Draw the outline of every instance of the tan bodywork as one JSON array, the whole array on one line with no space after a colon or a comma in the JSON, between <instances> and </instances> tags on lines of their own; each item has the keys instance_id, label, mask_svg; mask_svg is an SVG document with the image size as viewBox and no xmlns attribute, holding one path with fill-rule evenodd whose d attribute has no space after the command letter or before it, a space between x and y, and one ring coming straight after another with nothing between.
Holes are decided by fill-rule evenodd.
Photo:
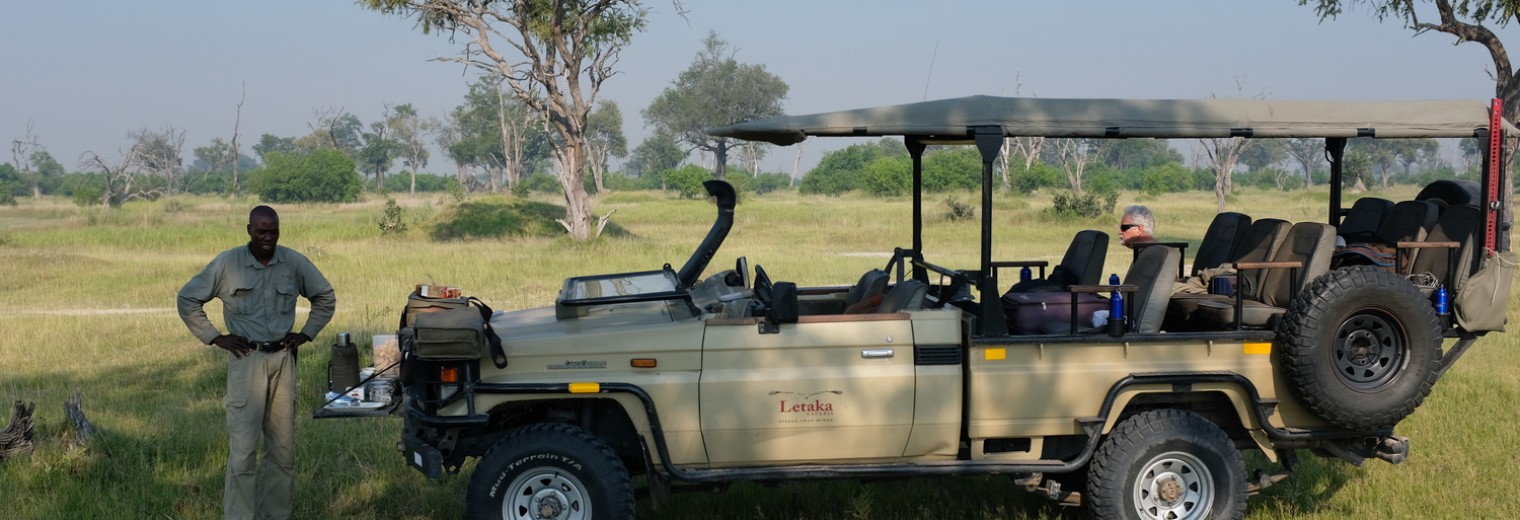
<instances>
[{"instance_id":1,"label":"tan bodywork","mask_svg":"<svg viewBox=\"0 0 1520 520\"><path fill-rule=\"evenodd\" d=\"M1093 343L1038 343L966 344L966 316L954 307L881 314L801 316L796 324L781 324L777 333L762 333L758 317L733 318L710 314L684 319L661 304L631 304L593 309L578 319L557 320L551 308L499 313L491 323L501 334L511 364L501 371L483 364L485 383L630 383L646 391L654 402L672 464L705 468L785 465L940 461L956 459L963 412L973 460L1038 460L1045 436L1084 435L1079 419L1099 416L1111 386L1133 373L1226 371L1251 380L1263 400L1278 400L1268 421L1275 428L1319 426L1320 422L1297 405L1277 383L1268 343L1205 341L1123 341L1101 336ZM485 394L476 395L476 409L502 411L518 403L566 399L611 399L619 404L644 439L655 439L642 403L632 394ZM1193 392L1217 392L1231 401L1241 422L1269 456L1273 456L1246 391L1233 383L1195 384ZM970 384L963 384L963 364L915 365L915 345L960 348ZM1102 431L1107 433L1131 399L1140 394L1173 392L1169 385L1133 385L1116 394ZM1029 438L1028 451L983 451L984 439ZM634 358L656 359L656 368L630 368ZM465 403L454 403L439 415L465 415Z\"/></svg>"}]
</instances>

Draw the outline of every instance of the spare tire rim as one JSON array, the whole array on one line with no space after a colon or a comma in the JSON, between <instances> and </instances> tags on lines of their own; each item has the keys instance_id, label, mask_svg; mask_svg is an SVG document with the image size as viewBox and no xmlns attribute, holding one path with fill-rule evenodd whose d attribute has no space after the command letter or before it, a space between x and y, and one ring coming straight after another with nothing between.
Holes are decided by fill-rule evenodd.
<instances>
[{"instance_id":1,"label":"spare tire rim","mask_svg":"<svg viewBox=\"0 0 1520 520\"><path fill-rule=\"evenodd\" d=\"M1188 520L1206 518L1210 513L1215 493L1213 480L1209 468L1197 457L1187 452L1173 451L1159 455L1146 464L1137 477L1133 491L1133 498L1136 512L1140 518Z\"/></svg>"},{"instance_id":2,"label":"spare tire rim","mask_svg":"<svg viewBox=\"0 0 1520 520\"><path fill-rule=\"evenodd\" d=\"M1405 333L1402 323L1390 314L1380 309L1363 309L1352 314L1338 329L1330 352L1337 377L1346 385L1356 390L1369 391L1377 390L1391 383L1402 370L1407 360Z\"/></svg>"},{"instance_id":3,"label":"spare tire rim","mask_svg":"<svg viewBox=\"0 0 1520 520\"><path fill-rule=\"evenodd\" d=\"M527 520L581 520L592 518L590 503L582 483L574 476L554 467L539 467L528 470L514 480L507 489L510 494L504 504L503 518Z\"/></svg>"}]
</instances>

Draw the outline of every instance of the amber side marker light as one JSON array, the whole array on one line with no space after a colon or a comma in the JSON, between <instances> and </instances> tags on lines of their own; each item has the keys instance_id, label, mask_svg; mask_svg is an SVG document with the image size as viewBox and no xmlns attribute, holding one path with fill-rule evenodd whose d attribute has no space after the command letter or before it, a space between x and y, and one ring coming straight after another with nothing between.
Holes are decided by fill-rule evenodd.
<instances>
[{"instance_id":1,"label":"amber side marker light","mask_svg":"<svg viewBox=\"0 0 1520 520\"><path fill-rule=\"evenodd\" d=\"M600 384L593 382L573 382L568 384L568 389L570 393L600 393Z\"/></svg>"},{"instance_id":2,"label":"amber side marker light","mask_svg":"<svg viewBox=\"0 0 1520 520\"><path fill-rule=\"evenodd\" d=\"M653 358L633 358L630 363L631 367L638 368L655 368L657 365L657 361Z\"/></svg>"},{"instance_id":3,"label":"amber side marker light","mask_svg":"<svg viewBox=\"0 0 1520 520\"><path fill-rule=\"evenodd\" d=\"M440 367L439 378L442 383L459 383L459 371L458 367Z\"/></svg>"}]
</instances>

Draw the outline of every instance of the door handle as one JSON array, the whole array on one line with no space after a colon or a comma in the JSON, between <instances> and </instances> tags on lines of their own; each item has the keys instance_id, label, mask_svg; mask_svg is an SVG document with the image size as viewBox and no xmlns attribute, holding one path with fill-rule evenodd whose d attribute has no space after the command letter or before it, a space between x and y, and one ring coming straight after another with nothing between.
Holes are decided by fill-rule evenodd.
<instances>
[{"instance_id":1,"label":"door handle","mask_svg":"<svg viewBox=\"0 0 1520 520\"><path fill-rule=\"evenodd\" d=\"M861 351L861 357L866 359L881 358L890 358L894 356L894 349L867 349Z\"/></svg>"}]
</instances>

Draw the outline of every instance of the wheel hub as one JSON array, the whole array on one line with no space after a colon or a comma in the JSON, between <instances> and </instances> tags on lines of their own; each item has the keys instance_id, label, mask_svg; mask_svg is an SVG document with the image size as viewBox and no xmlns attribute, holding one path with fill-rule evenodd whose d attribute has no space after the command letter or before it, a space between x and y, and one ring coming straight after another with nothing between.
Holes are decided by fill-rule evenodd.
<instances>
[{"instance_id":1,"label":"wheel hub","mask_svg":"<svg viewBox=\"0 0 1520 520\"><path fill-rule=\"evenodd\" d=\"M534 497L533 501L536 505L537 512L536 519L545 520L557 519L564 512L565 506L564 496L556 490L542 490Z\"/></svg>"},{"instance_id":2,"label":"wheel hub","mask_svg":"<svg viewBox=\"0 0 1520 520\"><path fill-rule=\"evenodd\" d=\"M1334 345L1330 350L1337 376L1347 385L1357 390L1374 391L1396 379L1407 357L1400 324L1396 319L1376 310L1369 309L1353 315L1342 324L1337 333Z\"/></svg>"},{"instance_id":3,"label":"wheel hub","mask_svg":"<svg viewBox=\"0 0 1520 520\"><path fill-rule=\"evenodd\" d=\"M1174 520L1200 520L1206 517L1211 510L1215 492L1211 475L1207 467L1196 456L1181 452L1169 452L1152 459L1138 476L1133 491L1134 506L1140 518Z\"/></svg>"}]
</instances>

